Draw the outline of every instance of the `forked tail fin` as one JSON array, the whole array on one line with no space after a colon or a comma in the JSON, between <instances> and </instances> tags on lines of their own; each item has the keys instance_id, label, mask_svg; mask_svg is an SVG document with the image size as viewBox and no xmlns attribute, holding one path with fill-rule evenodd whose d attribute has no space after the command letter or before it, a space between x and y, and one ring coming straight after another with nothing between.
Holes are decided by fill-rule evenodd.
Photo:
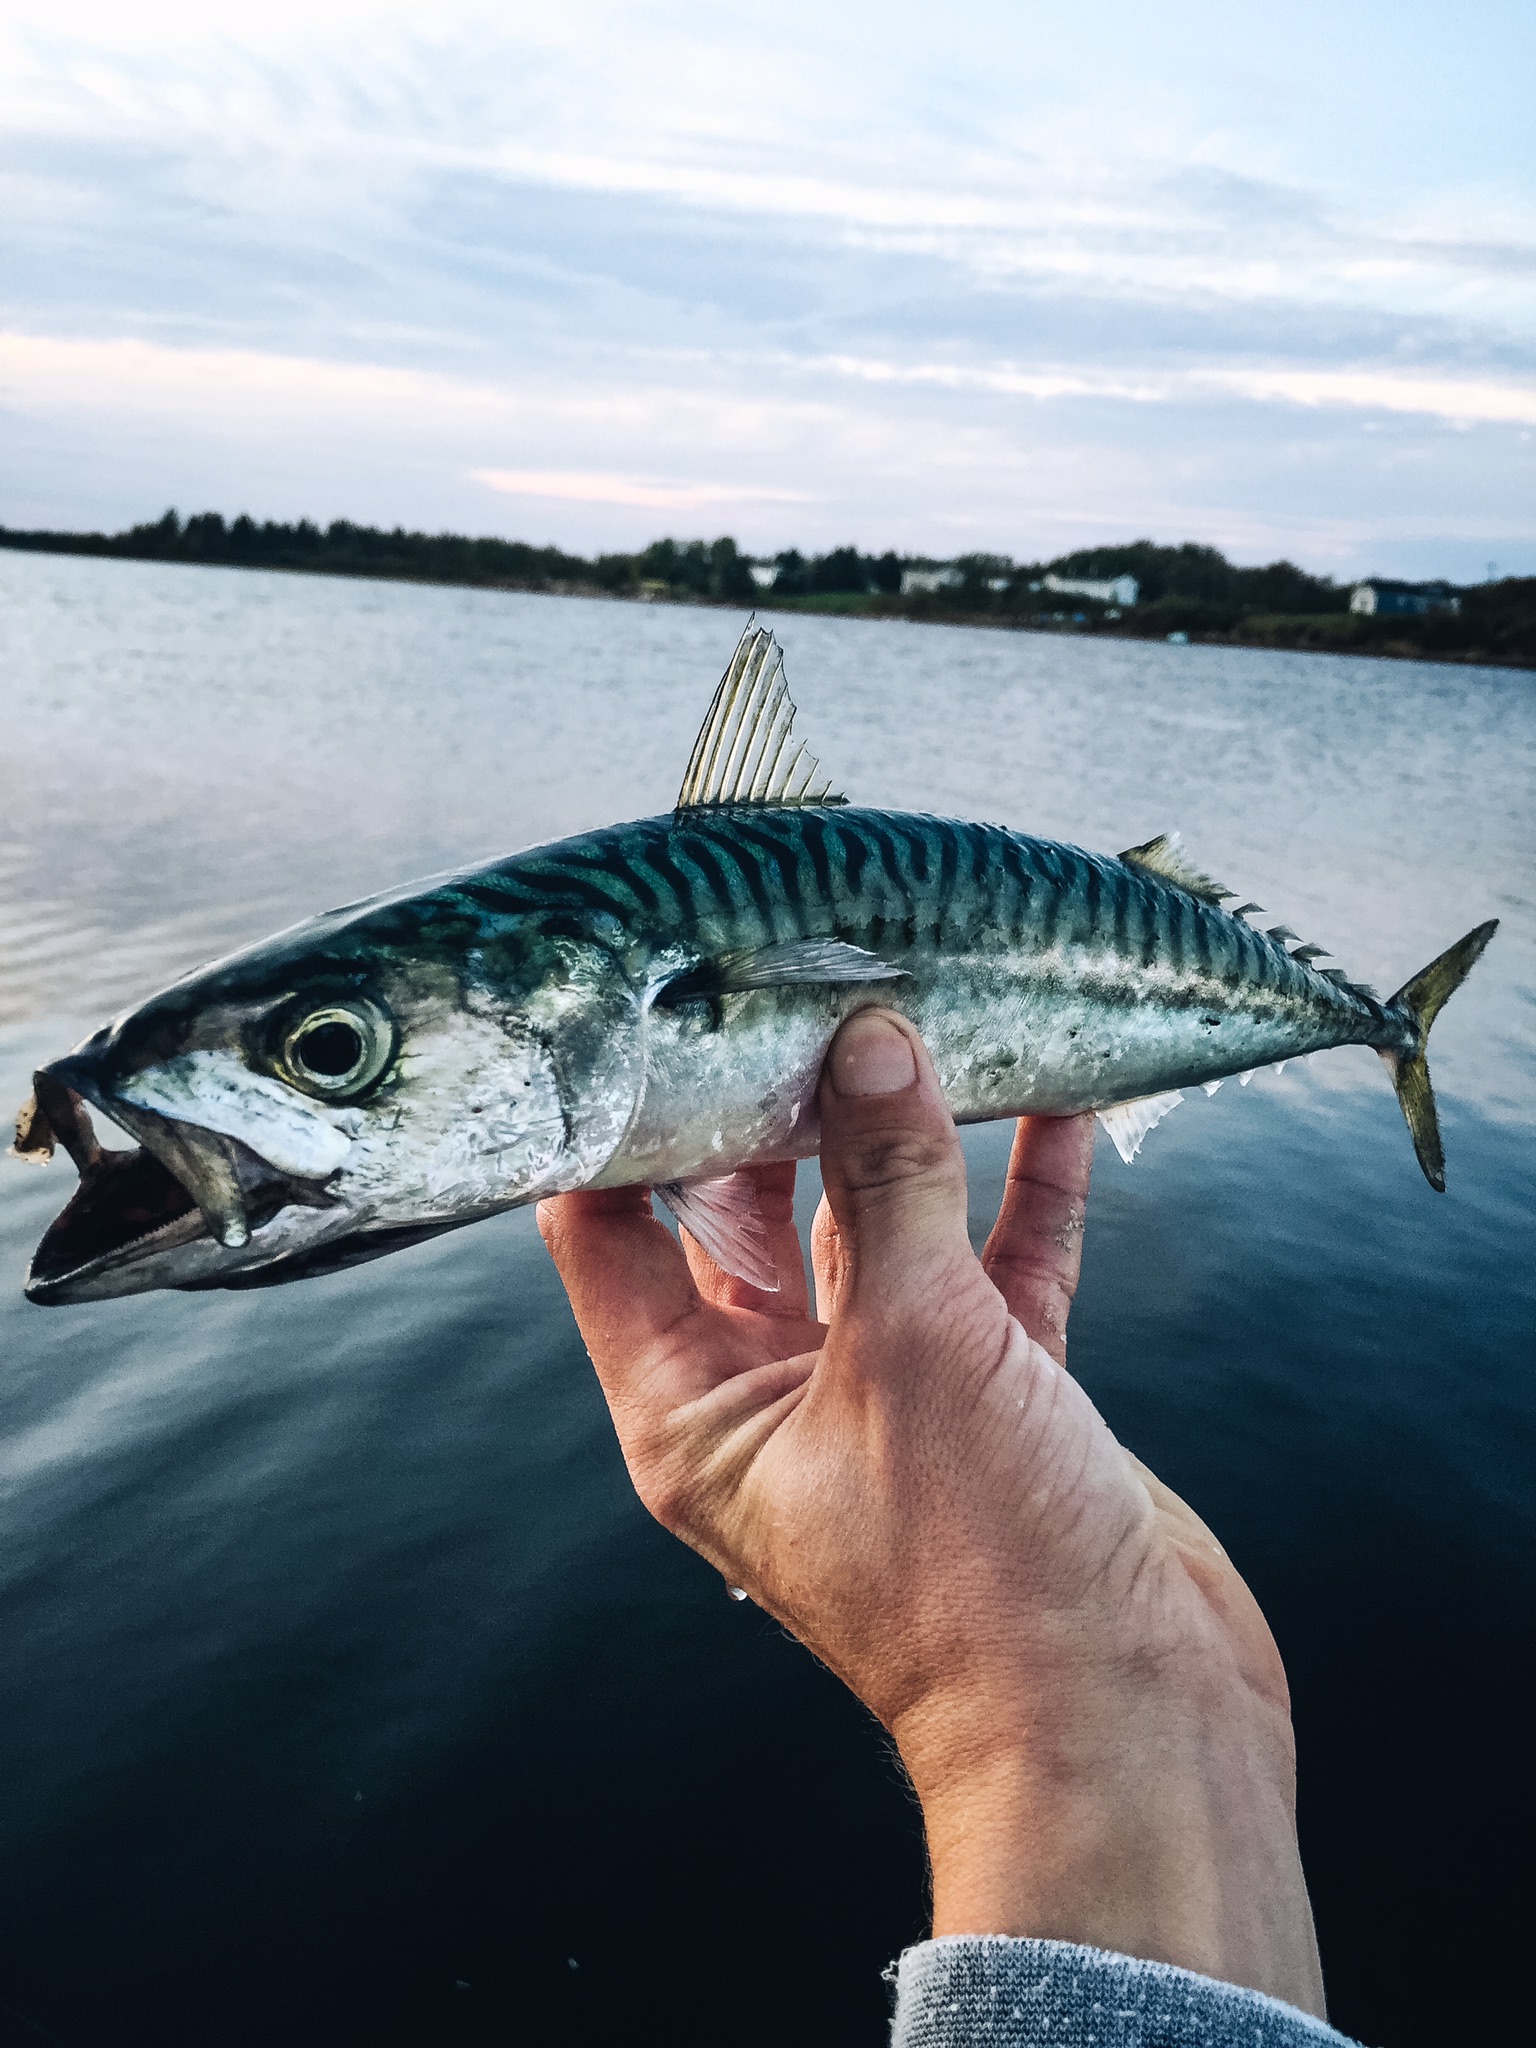
<instances>
[{"instance_id":1,"label":"forked tail fin","mask_svg":"<svg viewBox=\"0 0 1536 2048\"><path fill-rule=\"evenodd\" d=\"M1444 1157L1426 1055L1427 1036L1435 1018L1486 948L1499 923L1493 919L1474 929L1406 983L1386 1006L1389 1011L1405 1012L1415 1029L1416 1043L1406 1051L1382 1050L1381 1057L1388 1067L1424 1174L1435 1191L1445 1191Z\"/></svg>"}]
</instances>

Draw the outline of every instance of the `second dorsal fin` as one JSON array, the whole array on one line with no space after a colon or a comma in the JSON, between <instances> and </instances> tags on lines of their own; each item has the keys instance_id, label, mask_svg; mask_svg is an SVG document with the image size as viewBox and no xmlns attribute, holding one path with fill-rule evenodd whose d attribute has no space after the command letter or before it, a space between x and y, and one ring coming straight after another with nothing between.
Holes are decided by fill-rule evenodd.
<instances>
[{"instance_id":1,"label":"second dorsal fin","mask_svg":"<svg viewBox=\"0 0 1536 2048\"><path fill-rule=\"evenodd\" d=\"M1161 834L1149 841L1121 852L1118 857L1123 863L1140 868L1176 885L1187 893L1208 902L1218 904L1235 893L1211 879L1195 866L1182 849L1179 833Z\"/></svg>"},{"instance_id":2,"label":"second dorsal fin","mask_svg":"<svg viewBox=\"0 0 1536 2048\"><path fill-rule=\"evenodd\" d=\"M847 798L832 791L813 754L791 735L796 709L787 692L782 651L771 633L749 620L700 730L677 801L677 809L732 806L817 806L846 804Z\"/></svg>"}]
</instances>

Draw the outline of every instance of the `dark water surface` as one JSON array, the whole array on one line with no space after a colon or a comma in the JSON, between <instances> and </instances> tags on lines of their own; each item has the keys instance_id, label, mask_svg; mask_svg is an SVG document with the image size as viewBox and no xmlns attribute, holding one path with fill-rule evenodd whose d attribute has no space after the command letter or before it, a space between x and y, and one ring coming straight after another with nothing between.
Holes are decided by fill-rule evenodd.
<instances>
[{"instance_id":1,"label":"dark water surface","mask_svg":"<svg viewBox=\"0 0 1536 2048\"><path fill-rule=\"evenodd\" d=\"M26 1258L72 1178L9 1161L0 1174L0 1576L5 1796L0 1865L0 2039L82 2044L586 2042L879 2042L886 2009L880 1967L924 1926L916 1815L878 1733L830 1677L640 1511L532 1219L513 1215L355 1272L278 1290L34 1310L18 1293ZM1503 2021L1529 1884L1532 1612L1536 1612L1536 1090L1536 695L1526 674L788 618L780 625L806 735L855 798L997 819L1111 850L1177 824L1200 861L1385 989L1490 914L1503 930L1434 1033L1451 1194L1427 1191L1378 1062L1346 1051L1181 1108L1129 1169L1101 1147L1072 1362L1117 1431L1216 1527L1274 1622L1297 1698L1303 1838L1336 2020L1374 2043L1488 2039ZM421 872L668 805L739 620L724 613L0 554L0 1100L21 1102L31 1067L176 971L299 916ZM969 1135L978 1232L999 1191L1006 1132Z\"/></svg>"}]
</instances>

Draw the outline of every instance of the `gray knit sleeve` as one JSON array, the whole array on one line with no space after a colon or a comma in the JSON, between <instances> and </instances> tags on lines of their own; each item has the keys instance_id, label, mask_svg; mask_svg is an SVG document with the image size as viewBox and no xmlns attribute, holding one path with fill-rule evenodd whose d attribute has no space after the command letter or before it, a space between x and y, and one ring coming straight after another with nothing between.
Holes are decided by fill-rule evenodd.
<instances>
[{"instance_id":1,"label":"gray knit sleeve","mask_svg":"<svg viewBox=\"0 0 1536 2048\"><path fill-rule=\"evenodd\" d=\"M891 2048L1353 2048L1344 2035L1299 2010L1264 1995L1175 1967L1058 1941L975 1936L936 1939L906 1950L891 1973L897 1989Z\"/></svg>"}]
</instances>

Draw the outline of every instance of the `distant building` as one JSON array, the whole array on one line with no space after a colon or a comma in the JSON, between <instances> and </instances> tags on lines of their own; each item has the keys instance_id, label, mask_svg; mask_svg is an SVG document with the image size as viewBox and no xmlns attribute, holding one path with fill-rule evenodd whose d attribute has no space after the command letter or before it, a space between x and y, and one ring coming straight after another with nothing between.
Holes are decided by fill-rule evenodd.
<instances>
[{"instance_id":1,"label":"distant building","mask_svg":"<svg viewBox=\"0 0 1536 2048\"><path fill-rule=\"evenodd\" d=\"M1460 598L1450 587L1442 583L1413 584L1371 579L1356 586L1351 594L1350 609L1352 613L1371 616L1378 615L1421 616L1437 611L1460 612Z\"/></svg>"},{"instance_id":2,"label":"distant building","mask_svg":"<svg viewBox=\"0 0 1536 2048\"><path fill-rule=\"evenodd\" d=\"M779 564L753 562L748 565L754 585L760 589L767 590L773 587L779 575Z\"/></svg>"},{"instance_id":3,"label":"distant building","mask_svg":"<svg viewBox=\"0 0 1536 2048\"><path fill-rule=\"evenodd\" d=\"M917 594L933 594L943 590L959 587L964 579L961 571L952 567L933 567L929 568L907 568L902 571L900 594L906 596Z\"/></svg>"},{"instance_id":4,"label":"distant building","mask_svg":"<svg viewBox=\"0 0 1536 2048\"><path fill-rule=\"evenodd\" d=\"M1043 588L1058 594L1083 596L1108 605L1133 608L1138 602L1139 584L1136 578L1126 574L1110 580L1065 578L1048 573L1043 580Z\"/></svg>"}]
</instances>

